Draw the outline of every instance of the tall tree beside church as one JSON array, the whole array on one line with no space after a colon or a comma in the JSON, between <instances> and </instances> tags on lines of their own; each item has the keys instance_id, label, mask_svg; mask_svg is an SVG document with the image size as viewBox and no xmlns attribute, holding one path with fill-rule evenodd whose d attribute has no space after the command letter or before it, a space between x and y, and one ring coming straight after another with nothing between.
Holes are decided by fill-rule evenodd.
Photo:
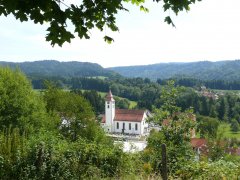
<instances>
[{"instance_id":1,"label":"tall tree beside church","mask_svg":"<svg viewBox=\"0 0 240 180\"><path fill-rule=\"evenodd\" d=\"M72 90L72 92L81 96L82 96L87 100L88 100L92 107L94 112L95 112L96 115L98 115L104 112L104 106L105 102L103 97L101 97L101 96L97 91L93 90L90 91L86 90L83 92L79 89L76 89Z\"/></svg>"},{"instance_id":2,"label":"tall tree beside church","mask_svg":"<svg viewBox=\"0 0 240 180\"><path fill-rule=\"evenodd\" d=\"M90 104L84 97L77 94L73 92L64 91L51 84L50 84L44 94L44 98L46 102L48 108L47 108L49 112L57 114L61 120L66 123L61 124L61 131L65 137L71 139L69 140L75 141L80 138L83 138L88 140L93 141L100 138L102 130L95 120L95 117Z\"/></svg>"}]
</instances>

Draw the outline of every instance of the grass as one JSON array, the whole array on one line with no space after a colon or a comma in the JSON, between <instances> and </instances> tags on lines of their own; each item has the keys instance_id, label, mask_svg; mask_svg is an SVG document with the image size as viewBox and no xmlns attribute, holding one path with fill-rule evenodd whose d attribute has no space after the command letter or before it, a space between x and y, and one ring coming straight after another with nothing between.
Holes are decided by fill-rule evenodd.
<instances>
[{"instance_id":1,"label":"grass","mask_svg":"<svg viewBox=\"0 0 240 180\"><path fill-rule=\"evenodd\" d=\"M126 98L118 97L120 96L114 96L117 97L121 99L127 99L130 103L130 104L129 108L132 109L136 107L137 106L137 102L135 101L131 101ZM101 95L100 96L104 98L105 97L107 93L105 92L96 91L99 92L97 93ZM83 93L85 90L82 90Z\"/></svg>"},{"instance_id":2,"label":"grass","mask_svg":"<svg viewBox=\"0 0 240 180\"><path fill-rule=\"evenodd\" d=\"M130 101L130 105L129 108L132 109L136 107L137 106L137 102L135 101Z\"/></svg>"},{"instance_id":3,"label":"grass","mask_svg":"<svg viewBox=\"0 0 240 180\"><path fill-rule=\"evenodd\" d=\"M137 102L135 101L131 101L126 98L121 98L123 97L115 96L121 99L127 99L130 103L130 104L129 108L132 109L136 107L137 106ZM107 93L103 92L99 92L98 90L98 93L102 96L100 97L105 97Z\"/></svg>"},{"instance_id":4,"label":"grass","mask_svg":"<svg viewBox=\"0 0 240 180\"><path fill-rule=\"evenodd\" d=\"M218 129L219 134L222 130L223 134L223 137L226 138L236 138L240 140L240 131L236 132L236 133L231 131L230 124L225 123L221 123Z\"/></svg>"},{"instance_id":5,"label":"grass","mask_svg":"<svg viewBox=\"0 0 240 180\"><path fill-rule=\"evenodd\" d=\"M239 140L240 140L240 131L236 132L236 133L231 131L230 124L225 123L221 123L218 128L218 133L221 134L222 132L222 138L228 138L226 139L231 138L235 138ZM196 138L200 138L200 134L198 133L196 133Z\"/></svg>"}]
</instances>

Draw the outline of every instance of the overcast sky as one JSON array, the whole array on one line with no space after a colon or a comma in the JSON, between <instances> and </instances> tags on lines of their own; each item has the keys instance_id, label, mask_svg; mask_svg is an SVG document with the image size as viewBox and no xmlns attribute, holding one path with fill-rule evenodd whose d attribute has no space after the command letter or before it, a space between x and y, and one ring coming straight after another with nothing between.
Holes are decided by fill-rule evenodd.
<instances>
[{"instance_id":1,"label":"overcast sky","mask_svg":"<svg viewBox=\"0 0 240 180\"><path fill-rule=\"evenodd\" d=\"M16 62L49 59L64 61L75 61L94 62L106 67L136 65L149 64L165 62L184 62L208 60L212 61L240 59L240 0L204 0L191 6L190 12L181 12L176 18L171 12L176 28L175 28L163 22L164 18L169 12L163 13L161 6L151 0L145 5L150 9L149 13L140 12L138 7L128 5L130 12L121 12L117 18L117 24L120 28L120 32L112 33L109 29L105 32L91 31L91 40L84 40L76 39L69 43L64 44L62 48L56 46L52 47L49 42L45 42L46 26L36 25L31 22L20 23L12 17L0 17L0 61L12 61ZM115 42L110 45L104 42L103 37L106 34L114 38Z\"/></svg>"}]
</instances>

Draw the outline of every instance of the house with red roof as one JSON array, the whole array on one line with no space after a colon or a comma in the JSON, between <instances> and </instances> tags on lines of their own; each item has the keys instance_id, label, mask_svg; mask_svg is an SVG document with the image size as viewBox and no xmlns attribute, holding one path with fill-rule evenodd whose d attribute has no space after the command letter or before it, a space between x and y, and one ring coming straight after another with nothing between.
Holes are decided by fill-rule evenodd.
<instances>
[{"instance_id":1,"label":"house with red roof","mask_svg":"<svg viewBox=\"0 0 240 180\"><path fill-rule=\"evenodd\" d=\"M103 115L101 123L106 132L113 133L133 134L138 135L143 135L143 134L148 132L148 124L145 120L151 115L149 111L147 110L141 110L131 109L133 110L125 109L116 109L115 106L115 101L111 92L110 90L109 92L106 96L105 101L105 115Z\"/></svg>"},{"instance_id":2,"label":"house with red roof","mask_svg":"<svg viewBox=\"0 0 240 180\"><path fill-rule=\"evenodd\" d=\"M207 140L203 138L191 138L191 144L193 149L197 154L198 157L200 154L204 154L206 155L208 153Z\"/></svg>"}]
</instances>

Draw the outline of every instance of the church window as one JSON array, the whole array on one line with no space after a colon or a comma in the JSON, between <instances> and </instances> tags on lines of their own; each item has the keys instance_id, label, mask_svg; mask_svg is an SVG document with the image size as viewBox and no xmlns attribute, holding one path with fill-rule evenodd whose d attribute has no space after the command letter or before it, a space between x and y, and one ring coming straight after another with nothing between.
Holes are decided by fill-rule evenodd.
<instances>
[{"instance_id":1,"label":"church window","mask_svg":"<svg viewBox=\"0 0 240 180\"><path fill-rule=\"evenodd\" d=\"M109 109L109 104L108 107Z\"/></svg>"},{"instance_id":2,"label":"church window","mask_svg":"<svg viewBox=\"0 0 240 180\"><path fill-rule=\"evenodd\" d=\"M117 121L117 129L119 129L119 123Z\"/></svg>"},{"instance_id":3,"label":"church window","mask_svg":"<svg viewBox=\"0 0 240 180\"><path fill-rule=\"evenodd\" d=\"M138 130L138 124L136 122L135 126L135 130Z\"/></svg>"},{"instance_id":4,"label":"church window","mask_svg":"<svg viewBox=\"0 0 240 180\"><path fill-rule=\"evenodd\" d=\"M129 123L129 130L131 130L131 123Z\"/></svg>"},{"instance_id":5,"label":"church window","mask_svg":"<svg viewBox=\"0 0 240 180\"><path fill-rule=\"evenodd\" d=\"M123 123L123 130L125 130L125 123Z\"/></svg>"}]
</instances>

